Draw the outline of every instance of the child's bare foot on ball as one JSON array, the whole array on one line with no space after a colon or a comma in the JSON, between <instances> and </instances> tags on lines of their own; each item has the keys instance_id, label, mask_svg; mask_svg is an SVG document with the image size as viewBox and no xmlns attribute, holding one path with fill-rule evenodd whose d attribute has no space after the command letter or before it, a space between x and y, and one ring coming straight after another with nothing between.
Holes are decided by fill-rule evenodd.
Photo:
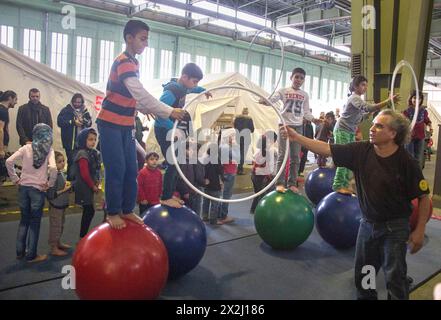
<instances>
[{"instance_id":1,"label":"child's bare foot on ball","mask_svg":"<svg viewBox=\"0 0 441 320\"><path fill-rule=\"evenodd\" d=\"M181 199L177 197L173 196L172 199L177 201L181 204L183 205L185 203L184 200Z\"/></svg>"},{"instance_id":2,"label":"child's bare foot on ball","mask_svg":"<svg viewBox=\"0 0 441 320\"><path fill-rule=\"evenodd\" d=\"M164 205L171 207L177 208L181 208L182 206L182 204L178 201L177 200L172 198L172 199L165 200L161 200L161 204Z\"/></svg>"},{"instance_id":3,"label":"child's bare foot on ball","mask_svg":"<svg viewBox=\"0 0 441 320\"><path fill-rule=\"evenodd\" d=\"M276 187L276 191L281 193L285 193L286 192L286 188L282 185L277 185Z\"/></svg>"},{"instance_id":4,"label":"child's bare foot on ball","mask_svg":"<svg viewBox=\"0 0 441 320\"><path fill-rule=\"evenodd\" d=\"M118 215L109 215L107 219L107 221L113 229L122 229L126 227L126 224L122 218Z\"/></svg>"},{"instance_id":5,"label":"child's bare foot on ball","mask_svg":"<svg viewBox=\"0 0 441 320\"><path fill-rule=\"evenodd\" d=\"M351 189L347 188L341 188L335 191L342 194L353 194L353 191Z\"/></svg>"},{"instance_id":6,"label":"child's bare foot on ball","mask_svg":"<svg viewBox=\"0 0 441 320\"><path fill-rule=\"evenodd\" d=\"M144 222L139 216L134 213L129 213L131 214L124 214L120 216L124 219L130 220L138 224L144 225Z\"/></svg>"}]
</instances>

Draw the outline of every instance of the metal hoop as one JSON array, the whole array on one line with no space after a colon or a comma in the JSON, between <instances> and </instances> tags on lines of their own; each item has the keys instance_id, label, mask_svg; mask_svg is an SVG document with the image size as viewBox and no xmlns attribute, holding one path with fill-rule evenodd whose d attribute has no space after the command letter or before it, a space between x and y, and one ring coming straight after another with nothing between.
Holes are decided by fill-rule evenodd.
<instances>
[{"instance_id":1,"label":"metal hoop","mask_svg":"<svg viewBox=\"0 0 441 320\"><path fill-rule=\"evenodd\" d=\"M180 176L186 184L196 192L201 195L213 201L217 201L227 203L236 203L253 199L253 198L257 197L267 191L277 180L280 176L285 170L286 163L288 158L289 150L289 138L286 139L286 150L282 164L278 172L271 182L270 184L269 184L259 192L247 197L238 199L223 199L214 197L207 194L201 191L197 188L186 178L181 169L178 163L175 152L174 153L175 148L174 139L176 132L178 121L175 121L173 127L171 135L171 145L172 151L171 153L174 164ZM187 109L193 102L201 96L208 92L223 89L231 89L244 90L254 94L266 100L270 103L271 107L275 110L282 122L283 127L287 126L279 110L269 101L263 96L259 93L251 89L246 88L241 86L218 86L205 91L199 94L190 101L183 109Z\"/></svg>"},{"instance_id":2,"label":"metal hoop","mask_svg":"<svg viewBox=\"0 0 441 320\"><path fill-rule=\"evenodd\" d=\"M285 58L285 54L283 41L277 29L269 27L264 27L264 28L258 31L253 38L251 42L247 51L247 53L245 61L248 61L251 48L259 35L263 32L268 30L271 31L278 36L279 40L280 40L281 54L280 74L273 91L268 98L269 99L273 96L277 89L281 81L283 73Z\"/></svg>"},{"instance_id":3,"label":"metal hoop","mask_svg":"<svg viewBox=\"0 0 441 320\"><path fill-rule=\"evenodd\" d=\"M419 110L419 102L420 100L418 86L418 81L415 73L410 63L404 60L401 60L397 65L393 73L391 85L390 96L393 110L395 110L395 106L394 102L392 98L393 97L393 93L396 77L397 74L400 69L405 66L409 68L413 76L414 82L415 82L416 94L416 99L417 103L416 103L414 115L410 126L410 131L412 131L415 125L417 118Z\"/></svg>"}]
</instances>

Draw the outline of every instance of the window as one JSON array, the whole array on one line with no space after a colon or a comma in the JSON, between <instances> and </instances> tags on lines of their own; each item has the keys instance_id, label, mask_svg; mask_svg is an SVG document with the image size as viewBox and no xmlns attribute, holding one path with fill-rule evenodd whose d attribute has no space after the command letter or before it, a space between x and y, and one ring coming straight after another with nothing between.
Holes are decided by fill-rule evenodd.
<instances>
[{"instance_id":1,"label":"window","mask_svg":"<svg viewBox=\"0 0 441 320\"><path fill-rule=\"evenodd\" d=\"M66 74L67 72L67 65L68 43L68 35L60 33L52 33L51 52L51 67L57 71Z\"/></svg>"},{"instance_id":2,"label":"window","mask_svg":"<svg viewBox=\"0 0 441 320\"><path fill-rule=\"evenodd\" d=\"M41 61L41 32L37 30L28 29L24 29L23 46L23 54L39 62Z\"/></svg>"},{"instance_id":3,"label":"window","mask_svg":"<svg viewBox=\"0 0 441 320\"><path fill-rule=\"evenodd\" d=\"M341 100L342 98L342 83L341 81L337 81L336 97L337 100Z\"/></svg>"},{"instance_id":4,"label":"window","mask_svg":"<svg viewBox=\"0 0 441 320\"><path fill-rule=\"evenodd\" d=\"M276 85L277 85L278 80L279 82L279 78L281 75L281 71L280 69L276 69L274 81L274 84L272 90L274 90ZM275 89L279 90L279 89L283 88L284 85L283 80L283 76L280 80L280 83L279 83L277 88Z\"/></svg>"},{"instance_id":5,"label":"window","mask_svg":"<svg viewBox=\"0 0 441 320\"><path fill-rule=\"evenodd\" d=\"M92 38L82 37L77 36L76 45L76 64L75 79L86 84L90 84L91 76L91 62L92 42Z\"/></svg>"},{"instance_id":6,"label":"window","mask_svg":"<svg viewBox=\"0 0 441 320\"><path fill-rule=\"evenodd\" d=\"M186 64L191 62L191 54L189 53L184 52L180 52L180 56L179 69L179 74L183 68Z\"/></svg>"},{"instance_id":7,"label":"window","mask_svg":"<svg viewBox=\"0 0 441 320\"><path fill-rule=\"evenodd\" d=\"M101 40L100 45L100 61L99 82L103 82L107 80L109 76L114 57L114 42L112 41Z\"/></svg>"},{"instance_id":8,"label":"window","mask_svg":"<svg viewBox=\"0 0 441 320\"><path fill-rule=\"evenodd\" d=\"M161 61L160 74L160 78L170 78L172 75L172 57L173 53L171 50L167 50L163 49L162 51L161 49Z\"/></svg>"},{"instance_id":9,"label":"window","mask_svg":"<svg viewBox=\"0 0 441 320\"><path fill-rule=\"evenodd\" d=\"M217 58L212 58L211 61L211 73L219 73L221 72L222 60Z\"/></svg>"},{"instance_id":10,"label":"window","mask_svg":"<svg viewBox=\"0 0 441 320\"><path fill-rule=\"evenodd\" d=\"M227 60L225 66L225 72L234 72L236 71L235 62L236 61Z\"/></svg>"},{"instance_id":11,"label":"window","mask_svg":"<svg viewBox=\"0 0 441 320\"><path fill-rule=\"evenodd\" d=\"M265 67L264 72L264 82L263 86L264 90L270 93L271 91L272 93L272 78L273 72L272 68Z\"/></svg>"},{"instance_id":12,"label":"window","mask_svg":"<svg viewBox=\"0 0 441 320\"><path fill-rule=\"evenodd\" d=\"M244 63L240 63L239 66L239 71L243 76L248 77L248 64Z\"/></svg>"},{"instance_id":13,"label":"window","mask_svg":"<svg viewBox=\"0 0 441 320\"><path fill-rule=\"evenodd\" d=\"M139 58L139 66L140 78L144 80L149 80L154 79L155 54L155 48L147 47Z\"/></svg>"},{"instance_id":14,"label":"window","mask_svg":"<svg viewBox=\"0 0 441 320\"><path fill-rule=\"evenodd\" d=\"M349 93L349 84L345 82L343 84L342 93L342 97L344 100L345 96Z\"/></svg>"},{"instance_id":15,"label":"window","mask_svg":"<svg viewBox=\"0 0 441 320\"><path fill-rule=\"evenodd\" d=\"M317 100L319 99L319 78L317 77L313 77L313 81L312 90L312 99Z\"/></svg>"},{"instance_id":16,"label":"window","mask_svg":"<svg viewBox=\"0 0 441 320\"><path fill-rule=\"evenodd\" d=\"M260 85L260 67L256 65L252 65L251 70L251 81L258 85Z\"/></svg>"},{"instance_id":17,"label":"window","mask_svg":"<svg viewBox=\"0 0 441 320\"><path fill-rule=\"evenodd\" d=\"M13 30L14 30L12 26L6 26L2 25L0 29L0 43L11 48L13 48Z\"/></svg>"},{"instance_id":18,"label":"window","mask_svg":"<svg viewBox=\"0 0 441 320\"><path fill-rule=\"evenodd\" d=\"M328 79L324 78L323 77L322 82L321 95L321 99L324 101L328 101Z\"/></svg>"},{"instance_id":19,"label":"window","mask_svg":"<svg viewBox=\"0 0 441 320\"><path fill-rule=\"evenodd\" d=\"M201 69L204 75L206 72L206 68L207 60L206 56L204 56L196 55L196 63Z\"/></svg>"},{"instance_id":20,"label":"window","mask_svg":"<svg viewBox=\"0 0 441 320\"><path fill-rule=\"evenodd\" d=\"M331 101L335 100L335 80L330 80L329 85L329 100Z\"/></svg>"},{"instance_id":21,"label":"window","mask_svg":"<svg viewBox=\"0 0 441 320\"><path fill-rule=\"evenodd\" d=\"M285 82L287 87L291 87L292 83L291 76L292 72L290 71L286 71L285 78Z\"/></svg>"},{"instance_id":22,"label":"window","mask_svg":"<svg viewBox=\"0 0 441 320\"><path fill-rule=\"evenodd\" d=\"M306 75L303 87L303 90L309 94L310 94L311 86L311 76L307 75Z\"/></svg>"}]
</instances>

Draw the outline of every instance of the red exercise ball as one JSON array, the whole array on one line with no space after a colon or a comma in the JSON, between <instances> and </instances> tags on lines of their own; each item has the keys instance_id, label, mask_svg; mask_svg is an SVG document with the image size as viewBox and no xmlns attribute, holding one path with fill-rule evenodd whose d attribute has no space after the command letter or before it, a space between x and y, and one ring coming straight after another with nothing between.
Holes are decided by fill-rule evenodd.
<instances>
[{"instance_id":1,"label":"red exercise ball","mask_svg":"<svg viewBox=\"0 0 441 320\"><path fill-rule=\"evenodd\" d=\"M75 269L76 281L76 293L80 299L95 300L137 300L154 299L159 296L166 282L168 275L168 258L166 249L162 241L154 231L145 225L141 225L125 220L127 226L120 230L112 229L108 223L104 223L90 231L79 243L73 257L73 265Z\"/></svg>"},{"instance_id":2,"label":"red exercise ball","mask_svg":"<svg viewBox=\"0 0 441 320\"><path fill-rule=\"evenodd\" d=\"M414 230L416 227L418 220L419 215L418 210L419 210L418 205L418 198L416 198L412 200L412 204L413 208L412 213L410 217L409 224L410 222L411 231L415 231ZM430 197L430 211L429 220L433 213L433 209L432 200Z\"/></svg>"}]
</instances>

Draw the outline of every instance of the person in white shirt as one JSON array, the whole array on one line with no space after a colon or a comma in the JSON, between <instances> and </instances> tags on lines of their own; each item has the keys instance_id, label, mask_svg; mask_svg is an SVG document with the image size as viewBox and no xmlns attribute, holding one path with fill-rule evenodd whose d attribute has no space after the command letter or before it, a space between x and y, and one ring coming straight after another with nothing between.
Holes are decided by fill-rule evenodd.
<instances>
[{"instance_id":1,"label":"person in white shirt","mask_svg":"<svg viewBox=\"0 0 441 320\"><path fill-rule=\"evenodd\" d=\"M296 68L292 71L291 78L292 83L291 87L282 89L276 92L268 101L274 104L281 100L283 103L283 108L281 112L283 118L287 126L291 127L299 133L303 135L303 119L316 123L320 122L314 118L310 110L309 103L309 97L306 92L300 89L304 82L306 74L305 70L301 68ZM297 179L300 162L300 155L301 146L296 142L289 142L290 157L289 172L287 182L284 175L280 175L276 185L276 190L283 193L288 188L295 192L298 192L297 185ZM277 163L277 171L281 167L286 151L286 138L280 136L279 145L279 149ZM261 98L260 103L268 105L268 102ZM280 121L279 125L283 124Z\"/></svg>"}]
</instances>

